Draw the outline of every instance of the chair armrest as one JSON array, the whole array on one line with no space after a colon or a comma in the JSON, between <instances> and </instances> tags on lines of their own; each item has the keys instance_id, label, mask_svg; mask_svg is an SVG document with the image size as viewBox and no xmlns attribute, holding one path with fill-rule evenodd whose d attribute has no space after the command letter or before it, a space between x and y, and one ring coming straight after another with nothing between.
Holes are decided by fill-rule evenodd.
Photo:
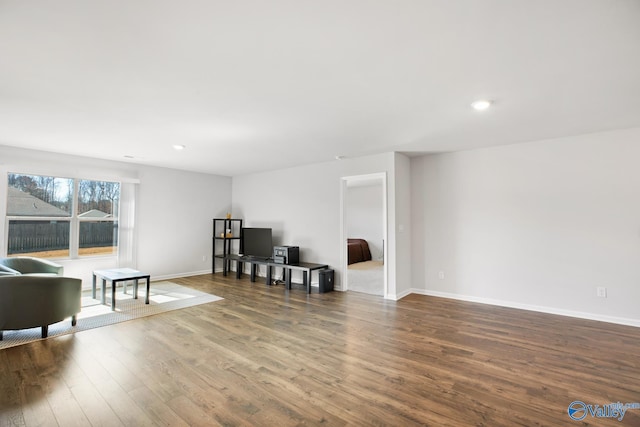
<instances>
[{"instance_id":1,"label":"chair armrest","mask_svg":"<svg viewBox=\"0 0 640 427\"><path fill-rule=\"evenodd\" d=\"M2 264L0 264L0 275L20 275L20 272Z\"/></svg>"},{"instance_id":2,"label":"chair armrest","mask_svg":"<svg viewBox=\"0 0 640 427\"><path fill-rule=\"evenodd\" d=\"M54 274L62 277L65 268L61 265L46 259L31 257L11 257L0 260L0 264L24 274L43 273Z\"/></svg>"},{"instance_id":3,"label":"chair armrest","mask_svg":"<svg viewBox=\"0 0 640 427\"><path fill-rule=\"evenodd\" d=\"M20 275L11 277L4 276L0 278L0 330L21 329L49 325L81 312L81 291L82 283L80 279L56 276L45 277Z\"/></svg>"}]
</instances>

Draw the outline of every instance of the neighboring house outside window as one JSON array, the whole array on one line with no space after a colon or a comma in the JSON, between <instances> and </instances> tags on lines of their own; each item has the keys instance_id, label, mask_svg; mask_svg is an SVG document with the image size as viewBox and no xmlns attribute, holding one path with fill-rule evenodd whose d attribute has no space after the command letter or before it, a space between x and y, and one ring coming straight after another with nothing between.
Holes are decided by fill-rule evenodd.
<instances>
[{"instance_id":1,"label":"neighboring house outside window","mask_svg":"<svg viewBox=\"0 0 640 427\"><path fill-rule=\"evenodd\" d=\"M120 183L115 182L8 173L7 209L7 256L27 255L48 258L76 258L82 256L112 255L117 253L118 245L118 215L120 200Z\"/></svg>"}]
</instances>

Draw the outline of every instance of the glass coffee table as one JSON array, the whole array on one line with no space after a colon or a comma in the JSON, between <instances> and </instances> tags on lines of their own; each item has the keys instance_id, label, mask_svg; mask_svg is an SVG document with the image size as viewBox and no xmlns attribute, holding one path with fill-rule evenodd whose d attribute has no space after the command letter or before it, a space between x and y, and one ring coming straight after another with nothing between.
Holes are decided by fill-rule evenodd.
<instances>
[{"instance_id":1,"label":"glass coffee table","mask_svg":"<svg viewBox=\"0 0 640 427\"><path fill-rule=\"evenodd\" d=\"M142 279L146 280L146 293L145 304L149 304L150 284L150 275L130 268L117 268L113 269L97 270L93 271L92 290L92 297L96 299L96 285L97 279L101 279L102 283L101 290L101 303L105 304L106 285L107 281L110 281L112 285L111 306L111 310L115 312L116 296L116 286L118 282L123 282L123 292L126 293L126 282L131 280L134 281L133 298L138 299L138 282Z\"/></svg>"}]
</instances>

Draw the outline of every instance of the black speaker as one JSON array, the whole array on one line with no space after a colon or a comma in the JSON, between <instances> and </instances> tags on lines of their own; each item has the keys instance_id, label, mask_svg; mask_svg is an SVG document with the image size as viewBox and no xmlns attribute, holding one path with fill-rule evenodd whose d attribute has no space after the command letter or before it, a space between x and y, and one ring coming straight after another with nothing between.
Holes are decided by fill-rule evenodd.
<instances>
[{"instance_id":1,"label":"black speaker","mask_svg":"<svg viewBox=\"0 0 640 427\"><path fill-rule=\"evenodd\" d=\"M273 246L273 259L275 263L280 264L299 264L299 246Z\"/></svg>"},{"instance_id":2,"label":"black speaker","mask_svg":"<svg viewBox=\"0 0 640 427\"><path fill-rule=\"evenodd\" d=\"M319 293L323 293L333 291L334 287L334 269L324 269L319 271Z\"/></svg>"}]
</instances>

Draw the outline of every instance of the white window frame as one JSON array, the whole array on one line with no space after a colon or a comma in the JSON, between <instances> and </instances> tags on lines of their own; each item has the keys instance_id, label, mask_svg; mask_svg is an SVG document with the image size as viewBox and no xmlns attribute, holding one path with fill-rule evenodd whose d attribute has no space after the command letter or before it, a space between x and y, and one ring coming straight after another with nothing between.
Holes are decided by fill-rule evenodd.
<instances>
[{"instance_id":1,"label":"white window frame","mask_svg":"<svg viewBox=\"0 0 640 427\"><path fill-rule=\"evenodd\" d=\"M68 260L94 258L116 257L121 258L120 253L120 248L123 236L121 229L122 222L120 221L121 213L123 188L123 181L116 179L112 179L81 177L72 177L54 173L30 172L17 172L13 169L5 171L2 175L4 182L2 186L3 190L2 207L0 212L5 217L2 244L2 251L0 255L3 257L8 257L9 221L65 221L69 222L69 255L64 257L54 257L48 258L54 260ZM44 216L40 217L30 216L10 216L6 215L6 210L8 198L9 174L36 176L43 176L73 180L73 193L71 211L71 215L67 217L50 217ZM79 184L82 180L101 182L113 182L119 185L119 192L118 213L117 217L105 218L80 218L78 212L79 188ZM114 252L106 254L88 255L80 255L80 222L94 222L96 221L104 221L118 223L118 231L117 244ZM129 200L129 204L133 203Z\"/></svg>"}]
</instances>

